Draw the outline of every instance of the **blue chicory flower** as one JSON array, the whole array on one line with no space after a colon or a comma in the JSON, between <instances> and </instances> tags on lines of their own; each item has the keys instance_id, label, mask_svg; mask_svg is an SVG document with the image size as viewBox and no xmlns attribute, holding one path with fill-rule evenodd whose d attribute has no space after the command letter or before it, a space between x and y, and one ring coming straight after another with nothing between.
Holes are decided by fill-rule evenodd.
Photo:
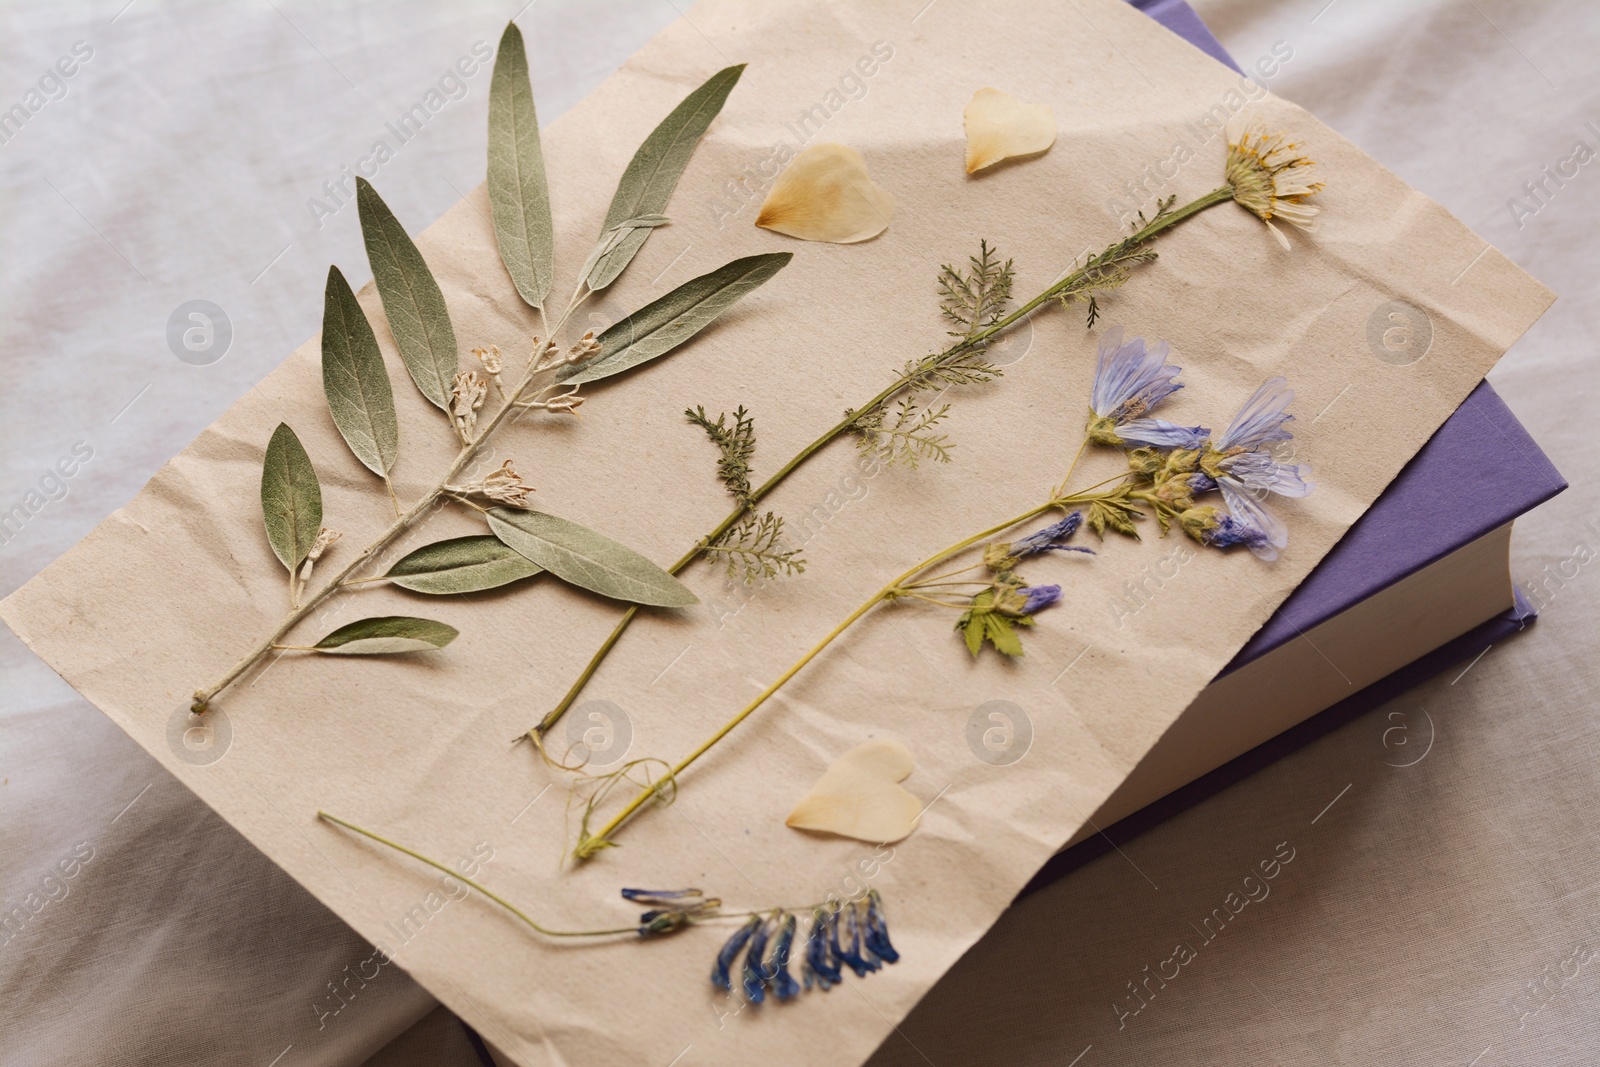
<instances>
[{"instance_id":1,"label":"blue chicory flower","mask_svg":"<svg viewBox=\"0 0 1600 1067\"><path fill-rule=\"evenodd\" d=\"M880 894L874 889L869 891L867 902L866 931L866 942L868 951L884 962L892 964L898 962L899 954L891 944Z\"/></svg>"},{"instance_id":2,"label":"blue chicory flower","mask_svg":"<svg viewBox=\"0 0 1600 1067\"><path fill-rule=\"evenodd\" d=\"M1142 444L1160 448L1199 448L1210 434L1204 426L1185 427L1162 420L1148 418L1146 414L1183 386L1175 380L1182 369L1167 362L1171 346L1163 340L1147 346L1142 337L1123 342L1124 328L1117 326L1108 329L1100 342L1097 368L1091 395L1092 420L1090 426L1090 438L1104 444Z\"/></svg>"},{"instance_id":3,"label":"blue chicory flower","mask_svg":"<svg viewBox=\"0 0 1600 1067\"><path fill-rule=\"evenodd\" d=\"M813 913L813 924L808 935L802 969L804 988L808 990L815 984L825 991L842 981L842 971L830 954L830 929L837 923L838 912L827 908L816 908ZM836 941L836 933L831 937Z\"/></svg>"},{"instance_id":4,"label":"blue chicory flower","mask_svg":"<svg viewBox=\"0 0 1600 1067\"><path fill-rule=\"evenodd\" d=\"M1215 462L1216 481L1234 524L1227 535L1230 543L1247 544L1255 555L1270 562L1288 542L1287 528L1262 502L1263 497L1273 493L1297 499L1311 493L1310 467L1275 461L1265 447L1294 437L1284 426L1293 418L1286 410L1295 395L1284 378L1275 377L1267 381L1250 397L1212 448L1221 458ZM1254 532L1247 535L1241 527ZM1215 533L1211 543L1218 544Z\"/></svg>"}]
</instances>

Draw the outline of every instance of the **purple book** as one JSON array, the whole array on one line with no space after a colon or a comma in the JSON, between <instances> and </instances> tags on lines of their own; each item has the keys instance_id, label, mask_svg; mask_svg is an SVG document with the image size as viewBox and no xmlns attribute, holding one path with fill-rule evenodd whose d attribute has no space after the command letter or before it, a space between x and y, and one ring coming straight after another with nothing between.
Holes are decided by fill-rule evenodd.
<instances>
[{"instance_id":1,"label":"purple book","mask_svg":"<svg viewBox=\"0 0 1600 1067\"><path fill-rule=\"evenodd\" d=\"M1486 381L1476 388L1353 527L1222 671L1219 679L1300 637L1303 633L1502 526L1565 489L1567 483ZM1485 622L1334 705L1054 856L1020 894L1034 891L1456 663L1473 658L1495 642L1529 625L1535 613L1518 591L1514 609ZM1129 0L1135 6L1222 63L1240 69L1184 0Z\"/></svg>"}]
</instances>

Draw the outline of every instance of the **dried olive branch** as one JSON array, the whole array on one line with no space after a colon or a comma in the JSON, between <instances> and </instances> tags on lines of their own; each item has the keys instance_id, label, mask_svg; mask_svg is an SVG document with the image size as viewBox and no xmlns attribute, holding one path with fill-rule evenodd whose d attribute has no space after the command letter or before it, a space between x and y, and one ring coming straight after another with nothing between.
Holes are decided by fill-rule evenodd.
<instances>
[{"instance_id":1,"label":"dried olive branch","mask_svg":"<svg viewBox=\"0 0 1600 1067\"><path fill-rule=\"evenodd\" d=\"M612 839L620 827L652 799L665 796L666 789L677 790L677 778L703 755L761 707L780 689L860 619L881 603L909 595L908 584L925 571L990 538L1053 509L1065 509L1074 504L1088 503L1109 494L1094 495L1089 491L1100 486L1092 486L1080 492L1058 496L943 548L892 579L866 599L741 710L684 758L658 779L639 791L627 805L595 833L582 835L574 851L573 858L582 861L615 844ZM1121 481L1129 475L1120 474L1106 481Z\"/></svg>"},{"instance_id":2,"label":"dried olive branch","mask_svg":"<svg viewBox=\"0 0 1600 1067\"><path fill-rule=\"evenodd\" d=\"M790 474L839 437L859 429L863 416L883 409L891 399L965 358L1051 300L1092 299L1093 292L1120 285L1133 267L1155 257L1147 246L1159 235L1203 211L1234 199L1234 186L1226 184L1184 206L1171 210L1171 201L1165 202L1155 216L1133 233L1087 259L1084 265L1066 274L1029 301L984 328L970 331L947 349L914 362L889 385L807 445L765 481L739 501L735 509L666 571L675 576L714 547ZM542 739L569 710L640 611L637 606L629 606L558 704L524 735L542 752Z\"/></svg>"},{"instance_id":3,"label":"dried olive branch","mask_svg":"<svg viewBox=\"0 0 1600 1067\"><path fill-rule=\"evenodd\" d=\"M464 444L450 468L422 497L361 552L331 577L321 589L287 613L276 628L247 653L210 688L195 690L191 706L192 713L204 714L213 698L278 645L279 640L337 590L351 577L407 530L439 500L449 495L447 489L470 463L484 444L512 412L518 410L518 400L543 375L553 375L566 365L559 363L538 367L536 351L519 384L477 435Z\"/></svg>"},{"instance_id":4,"label":"dried olive branch","mask_svg":"<svg viewBox=\"0 0 1600 1067\"><path fill-rule=\"evenodd\" d=\"M450 867L376 833L319 810L318 817L406 855L438 870L467 886L502 908L538 933L551 937L591 937L639 933L641 928L637 925L619 928L591 930L562 930L543 926L511 903L470 877Z\"/></svg>"}]
</instances>

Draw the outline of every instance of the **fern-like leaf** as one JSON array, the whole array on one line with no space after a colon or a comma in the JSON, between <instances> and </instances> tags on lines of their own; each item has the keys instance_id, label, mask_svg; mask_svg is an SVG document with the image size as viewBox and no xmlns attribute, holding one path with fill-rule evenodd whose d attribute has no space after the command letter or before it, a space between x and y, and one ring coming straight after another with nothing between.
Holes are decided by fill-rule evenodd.
<instances>
[{"instance_id":1,"label":"fern-like leaf","mask_svg":"<svg viewBox=\"0 0 1600 1067\"><path fill-rule=\"evenodd\" d=\"M1004 315L1009 305L1014 270L1011 259L1001 262L986 240L980 242L980 255L970 257L966 270L959 270L949 264L943 265L938 278L942 313L956 328L949 331L951 336L967 340L996 325Z\"/></svg>"},{"instance_id":2,"label":"fern-like leaf","mask_svg":"<svg viewBox=\"0 0 1600 1067\"><path fill-rule=\"evenodd\" d=\"M755 447L755 430L753 420L742 405L734 412L732 425L727 424L728 415L722 412L713 423L706 414L702 405L684 412L690 422L702 428L712 442L719 450L718 475L733 496L740 504L747 505L751 502L750 463Z\"/></svg>"},{"instance_id":3,"label":"fern-like leaf","mask_svg":"<svg viewBox=\"0 0 1600 1067\"><path fill-rule=\"evenodd\" d=\"M890 412L880 408L856 416L853 426L859 434L859 446L863 452L876 453L888 463L904 463L914 469L922 459L949 463L952 445L946 435L933 432L933 428L945 419L949 411L948 403L931 408L920 405L915 397L904 397Z\"/></svg>"},{"instance_id":4,"label":"fern-like leaf","mask_svg":"<svg viewBox=\"0 0 1600 1067\"><path fill-rule=\"evenodd\" d=\"M732 528L717 542L707 546L706 551L723 557L726 562L728 580L733 581L742 579L746 584L783 575L802 573L806 566L799 549L787 549L782 545L783 519L770 511L758 516L752 514Z\"/></svg>"}]
</instances>

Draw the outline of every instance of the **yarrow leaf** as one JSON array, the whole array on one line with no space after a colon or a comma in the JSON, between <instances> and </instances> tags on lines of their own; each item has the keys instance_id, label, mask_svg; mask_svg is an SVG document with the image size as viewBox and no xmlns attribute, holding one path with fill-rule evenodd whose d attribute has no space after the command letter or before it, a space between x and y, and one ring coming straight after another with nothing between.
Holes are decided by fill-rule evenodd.
<instances>
[{"instance_id":1,"label":"yarrow leaf","mask_svg":"<svg viewBox=\"0 0 1600 1067\"><path fill-rule=\"evenodd\" d=\"M260 493L267 536L274 553L292 575L305 559L321 529L322 511L320 484L309 457L294 431L285 423L280 423L270 439L264 459Z\"/></svg>"},{"instance_id":2,"label":"yarrow leaf","mask_svg":"<svg viewBox=\"0 0 1600 1067\"><path fill-rule=\"evenodd\" d=\"M390 380L373 330L343 274L335 266L330 268L325 289L325 306L321 341L323 381L326 398L333 421L357 458L374 473L387 477L397 459L399 431Z\"/></svg>"},{"instance_id":3,"label":"yarrow leaf","mask_svg":"<svg viewBox=\"0 0 1600 1067\"><path fill-rule=\"evenodd\" d=\"M1014 270L1010 258L1002 262L984 239L980 244L980 255L970 257L967 269L959 270L949 264L943 265L938 280L941 297L941 312L956 328L949 331L951 336L969 340L983 331L996 325L1007 311L1010 300Z\"/></svg>"},{"instance_id":4,"label":"yarrow leaf","mask_svg":"<svg viewBox=\"0 0 1600 1067\"><path fill-rule=\"evenodd\" d=\"M602 348L597 355L581 363L570 365L556 376L561 384L581 384L608 378L665 355L698 333L745 295L766 282L789 262L793 253L769 253L737 259L713 271L690 280L606 329L598 338Z\"/></svg>"},{"instance_id":5,"label":"yarrow leaf","mask_svg":"<svg viewBox=\"0 0 1600 1067\"><path fill-rule=\"evenodd\" d=\"M602 595L634 604L668 607L683 607L699 602L692 592L677 579L640 554L595 531L550 514L529 510L494 508L486 514L492 533L508 546L562 580Z\"/></svg>"},{"instance_id":6,"label":"yarrow leaf","mask_svg":"<svg viewBox=\"0 0 1600 1067\"><path fill-rule=\"evenodd\" d=\"M805 563L800 550L783 548L783 518L768 510L765 514L748 516L716 542L707 546L706 551L726 557L727 577L731 581L742 578L745 583L805 572Z\"/></svg>"},{"instance_id":7,"label":"yarrow leaf","mask_svg":"<svg viewBox=\"0 0 1600 1067\"><path fill-rule=\"evenodd\" d=\"M411 377L426 399L449 415L453 381L459 368L456 339L442 292L423 257L393 213L365 178L356 178L358 210L366 248L376 284L393 337Z\"/></svg>"},{"instance_id":8,"label":"yarrow leaf","mask_svg":"<svg viewBox=\"0 0 1600 1067\"><path fill-rule=\"evenodd\" d=\"M859 448L866 453L876 453L889 463L902 462L913 469L924 459L949 463L951 443L946 435L933 432L933 428L945 419L949 410L948 404L931 407L922 407L914 397L903 397L890 413L880 407L860 414L846 413L854 418L853 425L859 436Z\"/></svg>"},{"instance_id":9,"label":"yarrow leaf","mask_svg":"<svg viewBox=\"0 0 1600 1067\"><path fill-rule=\"evenodd\" d=\"M702 405L686 410L685 415L690 422L702 428L712 442L719 450L718 475L738 503L750 504L750 463L755 447L755 432L753 420L742 405L735 412L733 425L727 425L727 413L720 414L714 424L706 414Z\"/></svg>"},{"instance_id":10,"label":"yarrow leaf","mask_svg":"<svg viewBox=\"0 0 1600 1067\"><path fill-rule=\"evenodd\" d=\"M410 591L433 595L461 594L496 588L542 572L542 568L491 535L474 535L435 542L418 548L393 564L384 576L392 583Z\"/></svg>"},{"instance_id":11,"label":"yarrow leaf","mask_svg":"<svg viewBox=\"0 0 1600 1067\"><path fill-rule=\"evenodd\" d=\"M599 245L609 246L595 255L584 279L592 291L604 289L622 272L646 240L654 226L637 224L641 218L663 215L696 144L721 109L744 70L743 63L722 69L690 94L647 136L623 173L603 225Z\"/></svg>"},{"instance_id":12,"label":"yarrow leaf","mask_svg":"<svg viewBox=\"0 0 1600 1067\"><path fill-rule=\"evenodd\" d=\"M326 636L312 648L319 653L334 655L384 655L433 650L445 647L459 635L459 631L449 625L432 620L400 616L388 616L363 619L341 626Z\"/></svg>"},{"instance_id":13,"label":"yarrow leaf","mask_svg":"<svg viewBox=\"0 0 1600 1067\"><path fill-rule=\"evenodd\" d=\"M531 307L542 308L552 280L554 247L552 216L540 132L521 31L509 22L500 41L490 86L487 185L499 254L520 295Z\"/></svg>"}]
</instances>

